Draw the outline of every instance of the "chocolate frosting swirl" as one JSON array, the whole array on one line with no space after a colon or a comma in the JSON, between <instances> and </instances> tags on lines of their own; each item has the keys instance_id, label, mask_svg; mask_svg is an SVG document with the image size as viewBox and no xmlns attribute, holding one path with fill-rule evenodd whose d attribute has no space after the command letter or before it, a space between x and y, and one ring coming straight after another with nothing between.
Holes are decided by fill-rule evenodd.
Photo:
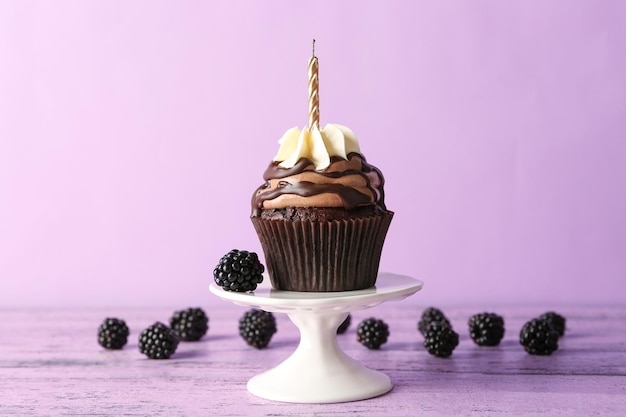
<instances>
[{"instance_id":1,"label":"chocolate frosting swirl","mask_svg":"<svg viewBox=\"0 0 626 417\"><path fill-rule=\"evenodd\" d=\"M302 158L291 168L282 168L276 160L270 163L263 176L265 183L257 188L252 198L252 217L258 217L262 209L291 207L343 207L348 210L361 206L372 205L386 211L384 200L384 178L380 170L367 163L363 155L354 151L347 155L347 159L336 156L331 157L331 164L323 170L315 170L315 165L310 159Z\"/></svg>"}]
</instances>

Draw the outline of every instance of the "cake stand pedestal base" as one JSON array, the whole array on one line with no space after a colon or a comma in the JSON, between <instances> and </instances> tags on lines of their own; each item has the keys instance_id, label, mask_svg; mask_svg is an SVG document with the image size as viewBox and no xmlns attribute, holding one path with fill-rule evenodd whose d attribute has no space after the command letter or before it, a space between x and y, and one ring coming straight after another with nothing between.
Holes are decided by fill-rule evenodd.
<instances>
[{"instance_id":1,"label":"cake stand pedestal base","mask_svg":"<svg viewBox=\"0 0 626 417\"><path fill-rule=\"evenodd\" d=\"M300 330L301 339L297 349L289 358L276 367L252 378L247 385L249 391L253 394L266 399L288 402L319 403L345 402L366 399L381 395L391 390L393 385L390 378L382 373L368 368L345 354L339 347L336 337L336 330L349 313L305 314L291 313L287 314Z\"/></svg>"},{"instance_id":2,"label":"cake stand pedestal base","mask_svg":"<svg viewBox=\"0 0 626 417\"><path fill-rule=\"evenodd\" d=\"M338 345L336 330L351 311L367 309L387 301L403 299L421 289L423 283L412 278L400 275L383 273L378 276L376 286L369 289L336 293L308 293L281 291L261 287L253 293L242 293L228 292L213 284L210 289L215 295L239 305L256 307L273 312L286 313L300 331L300 343L292 355L279 365L250 379L247 385L248 391L259 397L277 401L303 403L331 403L361 400L375 397L390 391L393 386L391 379L383 373L368 368L344 353Z\"/></svg>"}]
</instances>

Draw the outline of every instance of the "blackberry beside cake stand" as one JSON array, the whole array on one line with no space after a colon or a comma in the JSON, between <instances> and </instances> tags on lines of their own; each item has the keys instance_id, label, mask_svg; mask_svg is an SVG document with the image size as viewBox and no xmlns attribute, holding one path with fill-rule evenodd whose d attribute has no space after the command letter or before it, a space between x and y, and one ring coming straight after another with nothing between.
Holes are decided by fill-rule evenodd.
<instances>
[{"instance_id":1,"label":"blackberry beside cake stand","mask_svg":"<svg viewBox=\"0 0 626 417\"><path fill-rule=\"evenodd\" d=\"M276 401L300 403L331 403L363 400L381 395L391 390L394 384L386 374L368 368L344 353L337 343L336 330L350 312L367 309L388 301L399 301L419 291L423 285L421 281L407 276L389 273L380 273L375 286L364 290L340 292L292 292L272 289L267 281L251 293L228 292L215 284L210 285L210 291L220 298L241 306L254 307L270 312L287 314L300 331L300 343L293 354L277 366L251 378L247 385L248 391L259 397Z\"/></svg>"}]
</instances>

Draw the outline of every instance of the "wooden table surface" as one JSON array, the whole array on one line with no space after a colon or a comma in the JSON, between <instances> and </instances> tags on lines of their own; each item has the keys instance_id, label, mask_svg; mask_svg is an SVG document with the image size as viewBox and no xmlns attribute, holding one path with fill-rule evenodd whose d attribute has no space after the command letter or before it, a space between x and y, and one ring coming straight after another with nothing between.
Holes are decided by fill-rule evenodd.
<instances>
[{"instance_id":1,"label":"wooden table surface","mask_svg":"<svg viewBox=\"0 0 626 417\"><path fill-rule=\"evenodd\" d=\"M238 319L247 309L216 299L203 306L210 318L208 334L199 342L182 342L170 360L150 360L139 353L137 339L141 330L157 320L166 322L176 308L46 309L0 309L0 416L28 415L109 416L383 416L387 417L410 416L626 416L626 307L562 307L555 309L567 317L567 330L556 353L548 357L529 356L518 343L519 331L524 322L555 306L509 307L493 310L504 317L507 331L501 345L493 348L477 347L469 337L466 323L469 316L485 310L479 307L444 308L461 340L452 357L443 359L430 356L421 345L423 339L415 327L423 307L417 296L399 302L392 302L367 310L353 313L352 325L347 333L339 336L339 344L345 352L369 367L387 373L394 382L393 391L371 400L336 404L295 404L274 402L257 398L246 391L246 383L249 378L281 362L293 352L299 340L298 331L285 314L277 314L278 330L267 349L257 350L246 345L237 333ZM132 331L127 345L122 351L106 351L97 344L96 335L99 324L107 315L124 318ZM358 344L355 338L356 323L371 316L385 320L390 325L391 339L378 351L371 351Z\"/></svg>"}]
</instances>

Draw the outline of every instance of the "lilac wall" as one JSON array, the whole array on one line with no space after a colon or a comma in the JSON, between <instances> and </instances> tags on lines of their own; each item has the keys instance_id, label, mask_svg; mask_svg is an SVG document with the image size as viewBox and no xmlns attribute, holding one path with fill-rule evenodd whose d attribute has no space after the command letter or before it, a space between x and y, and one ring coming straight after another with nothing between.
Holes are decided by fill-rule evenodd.
<instances>
[{"instance_id":1,"label":"lilac wall","mask_svg":"<svg viewBox=\"0 0 626 417\"><path fill-rule=\"evenodd\" d=\"M356 132L365 155L387 175L387 204L396 214L383 256L382 269L420 277L427 283L417 302L428 304L475 303L486 307L502 303L626 303L626 246L626 1L390 1L298 2L108 1L0 1L0 305L199 305L215 302L207 289L213 266L222 254L235 247L261 251L249 219L249 199L277 148L277 140L286 129L307 124L306 66L313 36L320 61L321 121L346 124Z\"/></svg>"}]
</instances>

